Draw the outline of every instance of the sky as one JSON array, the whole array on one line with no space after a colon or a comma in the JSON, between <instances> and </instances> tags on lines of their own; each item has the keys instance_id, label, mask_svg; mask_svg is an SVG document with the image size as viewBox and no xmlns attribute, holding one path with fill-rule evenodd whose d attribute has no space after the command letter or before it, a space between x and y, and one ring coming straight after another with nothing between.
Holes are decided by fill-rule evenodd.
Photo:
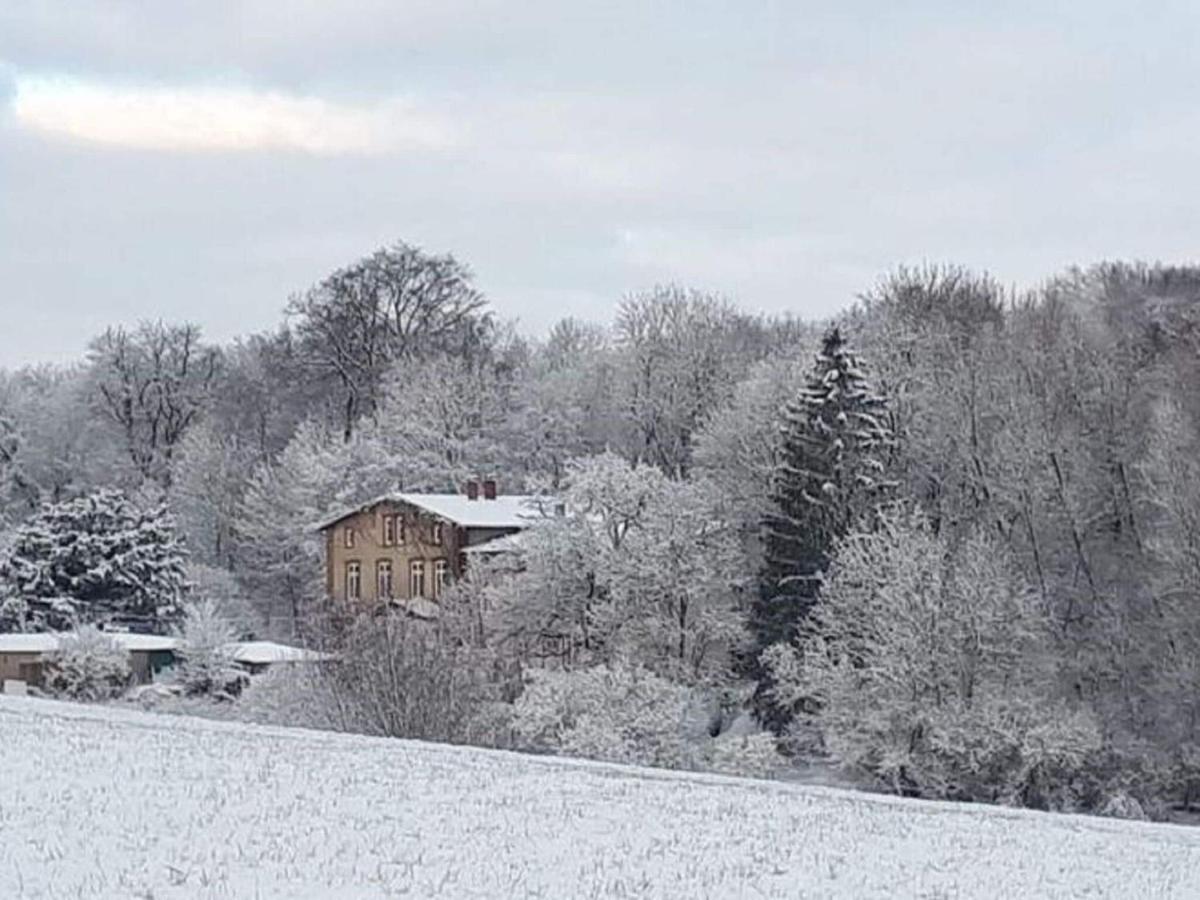
<instances>
[{"instance_id":1,"label":"sky","mask_svg":"<svg viewBox=\"0 0 1200 900\"><path fill-rule=\"evenodd\" d=\"M848 1L834 3L491 0L172 0L4 0L0 5L0 367L78 358L103 328L147 318L197 322L214 342L277 326L288 297L384 244L400 239L467 262L497 313L536 335L565 315L607 322L623 295L669 281L723 294L748 310L824 317L844 307L899 265L958 262L1018 287L1032 286L1068 266L1115 258L1193 262L1200 244L1198 3Z\"/></svg>"}]
</instances>

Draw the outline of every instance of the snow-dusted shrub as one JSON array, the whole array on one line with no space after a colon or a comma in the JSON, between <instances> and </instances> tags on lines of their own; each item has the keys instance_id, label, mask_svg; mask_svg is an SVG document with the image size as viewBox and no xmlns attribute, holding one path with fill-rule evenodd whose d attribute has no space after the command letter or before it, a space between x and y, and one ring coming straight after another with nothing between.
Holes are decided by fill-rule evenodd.
<instances>
[{"instance_id":1,"label":"snow-dusted shrub","mask_svg":"<svg viewBox=\"0 0 1200 900\"><path fill-rule=\"evenodd\" d=\"M186 696L211 696L215 699L229 699L238 695L248 680L248 675L233 663L230 648L238 634L216 600L206 598L190 603L185 610L183 622L177 633L179 642L177 652L180 659L176 674L176 678Z\"/></svg>"},{"instance_id":2,"label":"snow-dusted shrub","mask_svg":"<svg viewBox=\"0 0 1200 900\"><path fill-rule=\"evenodd\" d=\"M840 542L817 608L797 646L774 645L763 656L773 679L774 701L798 712L795 737L816 744L843 767L866 776L885 789L928 796L1007 802L1045 808L1075 808L1081 801L1089 758L1101 749L1099 731L1089 710L1075 709L1056 699L1050 616L1040 600L1012 575L1003 549L983 533L952 547L915 511L893 510L884 516L879 531L851 536Z\"/></svg>"},{"instance_id":3,"label":"snow-dusted shrub","mask_svg":"<svg viewBox=\"0 0 1200 900\"><path fill-rule=\"evenodd\" d=\"M338 631L329 647L337 656L337 662L315 668L314 691L307 702L321 704L321 714L336 730L377 735L471 744L480 738L475 727L477 713L495 694L489 655L434 625L406 618L402 614L362 615Z\"/></svg>"},{"instance_id":4,"label":"snow-dusted shrub","mask_svg":"<svg viewBox=\"0 0 1200 900\"><path fill-rule=\"evenodd\" d=\"M262 724L330 730L340 730L326 703L319 702L323 694L320 672L314 667L307 665L278 665L252 677L234 703L211 705L211 711L221 717Z\"/></svg>"},{"instance_id":5,"label":"snow-dusted shrub","mask_svg":"<svg viewBox=\"0 0 1200 900\"><path fill-rule=\"evenodd\" d=\"M129 684L131 672L127 652L109 636L92 626L84 626L74 633L62 638L57 649L47 657L44 685L48 692L61 698L89 702L106 700L118 696Z\"/></svg>"},{"instance_id":6,"label":"snow-dusted shrub","mask_svg":"<svg viewBox=\"0 0 1200 900\"><path fill-rule=\"evenodd\" d=\"M730 734L712 737L706 702L697 689L673 683L640 667L618 664L571 671L531 670L527 685L514 705L512 726L519 746L529 750L622 763L760 775L780 769L784 765L774 748L774 738L763 734Z\"/></svg>"},{"instance_id":7,"label":"snow-dusted shrub","mask_svg":"<svg viewBox=\"0 0 1200 900\"><path fill-rule=\"evenodd\" d=\"M704 770L726 774L756 777L769 777L782 771L788 765L778 751L776 736L768 732L759 731L749 734L723 733L702 744L700 756L701 766Z\"/></svg>"},{"instance_id":8,"label":"snow-dusted shrub","mask_svg":"<svg viewBox=\"0 0 1200 900\"><path fill-rule=\"evenodd\" d=\"M1114 818L1143 821L1149 818L1142 805L1138 800L1127 793L1120 791L1110 796L1098 810L1099 815Z\"/></svg>"}]
</instances>

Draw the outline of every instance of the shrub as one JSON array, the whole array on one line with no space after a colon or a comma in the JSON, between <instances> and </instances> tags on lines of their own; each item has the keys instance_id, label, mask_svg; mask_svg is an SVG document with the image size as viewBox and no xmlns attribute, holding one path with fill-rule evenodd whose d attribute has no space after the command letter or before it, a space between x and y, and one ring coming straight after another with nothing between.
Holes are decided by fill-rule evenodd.
<instances>
[{"instance_id":1,"label":"shrub","mask_svg":"<svg viewBox=\"0 0 1200 900\"><path fill-rule=\"evenodd\" d=\"M192 603L185 609L184 621L178 632L180 662L177 673L177 680L186 696L211 696L215 699L228 699L239 695L248 680L248 675L233 663L230 648L236 637L234 627L224 615L218 603L209 597Z\"/></svg>"},{"instance_id":2,"label":"shrub","mask_svg":"<svg viewBox=\"0 0 1200 900\"><path fill-rule=\"evenodd\" d=\"M784 766L770 734L727 734L712 737L712 700L696 688L679 685L639 667L618 664L573 671L534 670L528 673L528 684L513 706L513 730L522 749L622 763L756 775L770 774Z\"/></svg>"},{"instance_id":3,"label":"shrub","mask_svg":"<svg viewBox=\"0 0 1200 900\"><path fill-rule=\"evenodd\" d=\"M66 699L89 702L111 699L121 694L129 683L131 674L127 652L113 639L93 626L83 626L75 633L61 637L58 649L48 657L44 688L52 695Z\"/></svg>"},{"instance_id":4,"label":"shrub","mask_svg":"<svg viewBox=\"0 0 1200 900\"><path fill-rule=\"evenodd\" d=\"M307 702L319 705L320 714L336 730L375 735L461 743L490 743L489 735L480 732L477 717L496 692L491 656L434 625L391 613L377 616L362 615L338 630L333 647L337 661L320 667L314 674L314 691Z\"/></svg>"}]
</instances>

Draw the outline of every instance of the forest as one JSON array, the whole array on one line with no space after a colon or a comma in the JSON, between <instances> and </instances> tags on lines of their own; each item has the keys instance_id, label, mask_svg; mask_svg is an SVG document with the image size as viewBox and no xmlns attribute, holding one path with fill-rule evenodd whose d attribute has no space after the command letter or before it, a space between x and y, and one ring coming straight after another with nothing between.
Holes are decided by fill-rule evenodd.
<instances>
[{"instance_id":1,"label":"forest","mask_svg":"<svg viewBox=\"0 0 1200 900\"><path fill-rule=\"evenodd\" d=\"M1021 292L954 265L898 270L880 279L831 322L747 313L728 298L672 284L625 296L610 323L564 319L537 337L496 316L463 261L397 242L344 267L286 303L279 327L216 346L192 322L113 323L75 364L0 371L0 632L120 622L183 630L195 647L196 695L213 688L211 652L228 636L266 636L335 648L344 662L329 672L264 679L235 700L202 700L276 722L758 775L820 764L861 786L902 794L1159 819L1200 802L1200 268L1113 262L1072 269ZM477 477L497 478L502 492L554 496L567 512L524 534L519 559L476 567L446 595L436 627L333 608L323 595L321 543L313 522L388 491L455 491ZM543 659L548 634L567 652L551 667Z\"/></svg>"}]
</instances>

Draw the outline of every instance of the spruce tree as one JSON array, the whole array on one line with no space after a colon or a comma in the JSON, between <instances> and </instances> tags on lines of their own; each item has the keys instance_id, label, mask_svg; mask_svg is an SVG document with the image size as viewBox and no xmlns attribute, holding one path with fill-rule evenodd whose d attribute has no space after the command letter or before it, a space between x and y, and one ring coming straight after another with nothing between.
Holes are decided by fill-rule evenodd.
<instances>
[{"instance_id":1,"label":"spruce tree","mask_svg":"<svg viewBox=\"0 0 1200 900\"><path fill-rule=\"evenodd\" d=\"M782 417L782 445L773 480L770 512L764 517L765 564L758 597L752 610L751 627L755 640L749 671L761 680L756 704L761 718L776 728L785 724L787 713L767 708L764 698L767 686L757 658L765 648L779 642L791 643L798 635L799 627L817 601L821 574L826 569L834 542L857 524L870 519L892 485L886 478L886 459L894 443L884 399L876 395L837 326L826 332L812 372L798 396L785 407Z\"/></svg>"},{"instance_id":2,"label":"spruce tree","mask_svg":"<svg viewBox=\"0 0 1200 900\"><path fill-rule=\"evenodd\" d=\"M32 629L65 629L80 623L115 623L161 631L180 614L179 602L184 583L185 552L174 532L173 521L164 508L140 509L121 492L103 489L84 497L57 504L48 504L16 530L0 564L0 581L10 598L16 598L23 607L22 625Z\"/></svg>"}]
</instances>

